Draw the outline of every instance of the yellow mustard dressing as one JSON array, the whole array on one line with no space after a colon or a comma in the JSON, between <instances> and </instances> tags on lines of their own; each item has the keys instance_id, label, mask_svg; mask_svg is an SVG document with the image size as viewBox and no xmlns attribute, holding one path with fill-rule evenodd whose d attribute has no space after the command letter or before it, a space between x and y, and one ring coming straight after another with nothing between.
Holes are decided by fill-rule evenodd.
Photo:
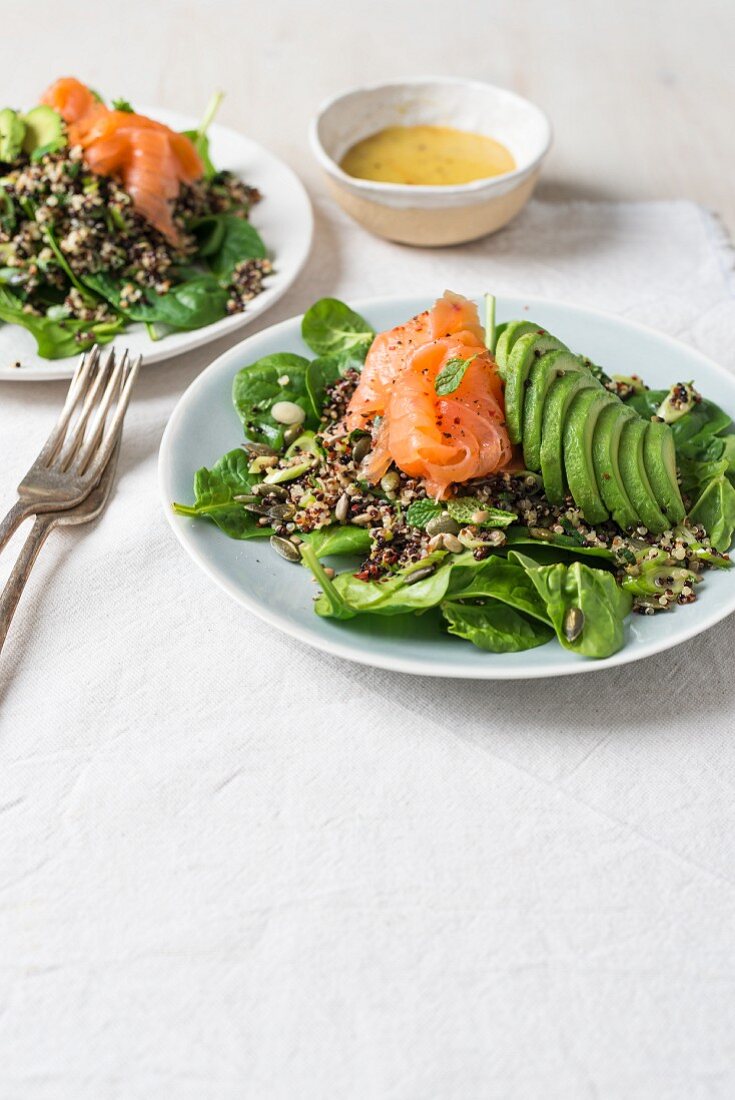
<instances>
[{"instance_id":1,"label":"yellow mustard dressing","mask_svg":"<svg viewBox=\"0 0 735 1100\"><path fill-rule=\"evenodd\" d=\"M366 180L401 184L443 186L461 184L510 172L516 167L513 156L504 145L487 136L443 126L417 125L388 127L358 142L347 151L339 166L349 175Z\"/></svg>"}]
</instances>

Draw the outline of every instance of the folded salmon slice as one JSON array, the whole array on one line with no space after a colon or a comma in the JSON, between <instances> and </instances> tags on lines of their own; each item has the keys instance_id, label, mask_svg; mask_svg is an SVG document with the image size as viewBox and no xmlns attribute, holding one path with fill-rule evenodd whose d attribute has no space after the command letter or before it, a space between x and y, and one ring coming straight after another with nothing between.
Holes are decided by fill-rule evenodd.
<instances>
[{"instance_id":1,"label":"folded salmon slice","mask_svg":"<svg viewBox=\"0 0 735 1100\"><path fill-rule=\"evenodd\" d=\"M502 385L495 362L485 346L476 306L461 296L448 292L430 309L391 331L377 335L367 357L363 373L350 403L346 421L348 429L373 427L373 448L362 469L370 482L376 483L393 462L408 475L423 480L428 494L440 500L450 495L453 485L488 475L504 467L511 459L511 446L504 424ZM453 393L441 397L435 390L436 378L453 358L470 361L459 384Z\"/></svg>"},{"instance_id":2,"label":"folded salmon slice","mask_svg":"<svg viewBox=\"0 0 735 1100\"><path fill-rule=\"evenodd\" d=\"M202 178L203 164L191 140L156 121L135 113L109 109L95 98L90 89L74 78L60 78L44 94L41 101L59 112L66 123L71 144L81 146L90 169L97 174L118 178L132 197L134 208L173 243L178 245L180 236L172 217L172 204L178 195L181 183Z\"/></svg>"}]
</instances>

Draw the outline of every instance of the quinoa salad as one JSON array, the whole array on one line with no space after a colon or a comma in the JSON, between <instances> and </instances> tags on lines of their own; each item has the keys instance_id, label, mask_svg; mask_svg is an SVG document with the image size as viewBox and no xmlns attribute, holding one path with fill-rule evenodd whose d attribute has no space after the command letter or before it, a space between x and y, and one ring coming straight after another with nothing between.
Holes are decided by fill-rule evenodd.
<instances>
[{"instance_id":1,"label":"quinoa salad","mask_svg":"<svg viewBox=\"0 0 735 1100\"><path fill-rule=\"evenodd\" d=\"M98 95L71 78L63 78L44 94L42 105L23 115L8 108L0 112L0 320L25 327L34 337L42 358L64 358L108 341L133 322L144 323L152 340L162 339L168 332L195 329L243 311L261 291L272 268L264 243L248 219L251 208L262 198L257 188L212 165L206 133L220 97L213 102L200 129L182 135L135 113L129 103L116 101L108 108Z\"/></svg>"},{"instance_id":2,"label":"quinoa salad","mask_svg":"<svg viewBox=\"0 0 735 1100\"><path fill-rule=\"evenodd\" d=\"M174 504L176 513L215 523L231 539L267 538L275 554L310 571L319 588L313 604L318 615L345 621L363 615L396 615L414 619L430 612L450 635L490 652L517 652L556 640L565 648L589 659L609 656L624 645L624 621L630 612L652 617L693 602L708 570L727 568L735 524L735 438L729 417L687 381L657 392L636 377L612 376L528 320L495 323L493 299L488 297L484 327L473 302L448 293L430 309L389 332L375 335L367 321L336 299L321 299L303 317L302 336L313 357L284 352L245 366L234 379L233 398L247 440L194 478L194 504Z\"/></svg>"}]
</instances>

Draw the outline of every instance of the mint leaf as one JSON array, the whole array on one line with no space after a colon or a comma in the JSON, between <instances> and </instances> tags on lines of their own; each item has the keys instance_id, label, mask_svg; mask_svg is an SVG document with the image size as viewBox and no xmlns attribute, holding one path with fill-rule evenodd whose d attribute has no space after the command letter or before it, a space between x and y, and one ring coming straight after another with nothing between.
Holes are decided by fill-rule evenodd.
<instances>
[{"instance_id":1,"label":"mint leaf","mask_svg":"<svg viewBox=\"0 0 735 1100\"><path fill-rule=\"evenodd\" d=\"M472 497L466 496L454 498L448 501L447 508L452 518L462 525L473 523L484 528L495 528L508 526L516 521L517 517L514 513L490 507L479 499ZM473 515L480 511L486 513L486 518L479 522L472 520Z\"/></svg>"},{"instance_id":2,"label":"mint leaf","mask_svg":"<svg viewBox=\"0 0 735 1100\"><path fill-rule=\"evenodd\" d=\"M406 520L409 525L414 527L425 528L428 522L433 518L441 513L442 509L441 505L429 499L421 499L412 503L408 508L406 512Z\"/></svg>"},{"instance_id":3,"label":"mint leaf","mask_svg":"<svg viewBox=\"0 0 735 1100\"><path fill-rule=\"evenodd\" d=\"M467 369L477 356L473 356L468 359L453 358L448 361L436 377L434 385L435 391L438 396L446 396L456 391L462 381Z\"/></svg>"},{"instance_id":4,"label":"mint leaf","mask_svg":"<svg viewBox=\"0 0 735 1100\"><path fill-rule=\"evenodd\" d=\"M114 110L126 113L134 113L134 110L129 101L123 98L117 98L112 100L112 106Z\"/></svg>"}]
</instances>

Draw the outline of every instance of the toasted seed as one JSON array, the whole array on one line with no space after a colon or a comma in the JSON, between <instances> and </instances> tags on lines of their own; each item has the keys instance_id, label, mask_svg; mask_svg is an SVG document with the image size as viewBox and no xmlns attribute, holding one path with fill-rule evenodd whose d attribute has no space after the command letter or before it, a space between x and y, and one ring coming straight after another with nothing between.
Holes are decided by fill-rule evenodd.
<instances>
[{"instance_id":1,"label":"toasted seed","mask_svg":"<svg viewBox=\"0 0 735 1100\"><path fill-rule=\"evenodd\" d=\"M350 502L350 496L345 492L340 497L335 507L335 518L340 523L345 523L348 517Z\"/></svg>"},{"instance_id":2,"label":"toasted seed","mask_svg":"<svg viewBox=\"0 0 735 1100\"><path fill-rule=\"evenodd\" d=\"M293 424L284 431L283 435L284 445L289 446L296 441L302 433L302 422Z\"/></svg>"},{"instance_id":3,"label":"toasted seed","mask_svg":"<svg viewBox=\"0 0 735 1100\"><path fill-rule=\"evenodd\" d=\"M249 441L243 444L245 451L252 457L265 456L277 456L277 452L271 447L267 445Z\"/></svg>"},{"instance_id":4,"label":"toasted seed","mask_svg":"<svg viewBox=\"0 0 735 1100\"><path fill-rule=\"evenodd\" d=\"M576 607L570 607L567 611L564 617L563 626L564 634L568 641L573 642L580 636L584 628L585 618L584 614L580 608Z\"/></svg>"},{"instance_id":5,"label":"toasted seed","mask_svg":"<svg viewBox=\"0 0 735 1100\"><path fill-rule=\"evenodd\" d=\"M445 537L443 533L439 533L431 538L428 543L428 549L432 552L438 550L444 549L444 541Z\"/></svg>"},{"instance_id":6,"label":"toasted seed","mask_svg":"<svg viewBox=\"0 0 735 1100\"><path fill-rule=\"evenodd\" d=\"M233 496L233 500L239 503L253 503L257 501L257 496L250 494L238 494Z\"/></svg>"},{"instance_id":7,"label":"toasted seed","mask_svg":"<svg viewBox=\"0 0 735 1100\"><path fill-rule=\"evenodd\" d=\"M289 503L278 504L271 507L268 513L269 517L276 523L284 523L291 519L295 514L296 510L293 504Z\"/></svg>"},{"instance_id":8,"label":"toasted seed","mask_svg":"<svg viewBox=\"0 0 735 1100\"><path fill-rule=\"evenodd\" d=\"M503 545L506 541L506 535L504 531L499 529L490 531L486 541L491 545L496 546Z\"/></svg>"},{"instance_id":9,"label":"toasted seed","mask_svg":"<svg viewBox=\"0 0 735 1100\"><path fill-rule=\"evenodd\" d=\"M411 585L432 575L435 571L435 565L429 565L416 570L407 577L405 583L407 585Z\"/></svg>"},{"instance_id":10,"label":"toasted seed","mask_svg":"<svg viewBox=\"0 0 735 1100\"><path fill-rule=\"evenodd\" d=\"M288 498L289 494L287 489L280 485L272 483L262 482L253 486L253 493L259 496L273 496L284 500Z\"/></svg>"},{"instance_id":11,"label":"toasted seed","mask_svg":"<svg viewBox=\"0 0 735 1100\"><path fill-rule=\"evenodd\" d=\"M453 554L460 553L464 548L460 540L456 535L449 533L445 533L443 536L443 543L446 550Z\"/></svg>"},{"instance_id":12,"label":"toasted seed","mask_svg":"<svg viewBox=\"0 0 735 1100\"><path fill-rule=\"evenodd\" d=\"M351 524L364 527L370 526L373 522L373 517L368 513L362 513L351 518Z\"/></svg>"},{"instance_id":13,"label":"toasted seed","mask_svg":"<svg viewBox=\"0 0 735 1100\"><path fill-rule=\"evenodd\" d=\"M368 435L360 437L354 445L352 452L352 460L357 466L365 459L370 452L371 448L371 439Z\"/></svg>"},{"instance_id":14,"label":"toasted seed","mask_svg":"<svg viewBox=\"0 0 735 1100\"><path fill-rule=\"evenodd\" d=\"M381 478L380 484L382 489L387 493L393 492L399 488L401 482L400 477L396 471L390 471Z\"/></svg>"},{"instance_id":15,"label":"toasted seed","mask_svg":"<svg viewBox=\"0 0 735 1100\"><path fill-rule=\"evenodd\" d=\"M299 405L294 402L288 401L277 401L271 408L271 414L277 422L286 425L301 425L305 419L305 410Z\"/></svg>"},{"instance_id":16,"label":"toasted seed","mask_svg":"<svg viewBox=\"0 0 735 1100\"><path fill-rule=\"evenodd\" d=\"M431 536L448 533L452 535L457 535L460 529L459 524L447 513L443 512L430 520L426 525L426 532Z\"/></svg>"},{"instance_id":17,"label":"toasted seed","mask_svg":"<svg viewBox=\"0 0 735 1100\"><path fill-rule=\"evenodd\" d=\"M244 505L246 511L258 516L265 517L269 515L269 511L268 507L261 504L253 503Z\"/></svg>"},{"instance_id":18,"label":"toasted seed","mask_svg":"<svg viewBox=\"0 0 735 1100\"><path fill-rule=\"evenodd\" d=\"M323 569L326 576L331 579L335 577L335 571L332 567L324 566Z\"/></svg>"},{"instance_id":19,"label":"toasted seed","mask_svg":"<svg viewBox=\"0 0 735 1100\"><path fill-rule=\"evenodd\" d=\"M290 537L290 541L297 546L301 544L303 540L300 536L293 534Z\"/></svg>"},{"instance_id":20,"label":"toasted seed","mask_svg":"<svg viewBox=\"0 0 735 1100\"><path fill-rule=\"evenodd\" d=\"M480 524L486 521L490 513L486 510L480 509L471 514L471 522L475 524Z\"/></svg>"},{"instance_id":21,"label":"toasted seed","mask_svg":"<svg viewBox=\"0 0 735 1100\"><path fill-rule=\"evenodd\" d=\"M300 561L301 557L300 550L289 539L274 535L269 540L272 548L281 556L288 561L294 563Z\"/></svg>"}]
</instances>

